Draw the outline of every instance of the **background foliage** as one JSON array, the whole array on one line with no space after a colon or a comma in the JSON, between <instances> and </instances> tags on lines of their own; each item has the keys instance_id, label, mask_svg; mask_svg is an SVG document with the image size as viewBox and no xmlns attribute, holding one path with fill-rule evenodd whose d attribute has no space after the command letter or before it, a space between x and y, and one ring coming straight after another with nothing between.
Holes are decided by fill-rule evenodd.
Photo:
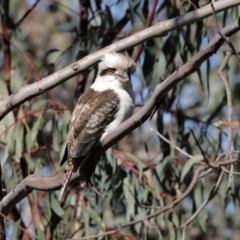
<instances>
[{"instance_id":1,"label":"background foliage","mask_svg":"<svg viewBox=\"0 0 240 240\"><path fill-rule=\"evenodd\" d=\"M68 195L62 204L57 201L57 192L44 192L34 191L16 206L9 215L15 224L6 219L6 231L7 239L31 239L27 230L42 239L67 239L88 236L117 228L122 223L141 218L168 204L181 194L189 184L200 161L204 160L202 149L207 158L213 160L225 150L227 143L226 128L217 128L210 123L227 119L227 103L224 85L217 73L229 46L226 44L200 67L197 73L191 75L170 92L153 117L107 152L100 161L93 177L94 186L105 196L100 196L82 183L70 188ZM2 39L0 61L1 65L0 80L0 97L3 98L15 92L21 87L48 75L95 51L158 22L173 18L205 5L205 1L182 1L174 0L82 1L46 0L26 1L9 1L9 10L6 6L8 1L1 1ZM6 116L0 123L0 152L4 194L9 192L30 173L46 177L64 173L65 166L60 168L59 163L63 154L72 109L79 95L83 93L93 81L96 75L97 66L83 72L74 78L56 87L52 90L26 102ZM239 13L239 6L217 14L217 22L214 16L171 32L166 37L151 39L127 52L137 63L138 68L132 79L136 98L136 110L147 101L156 85L167 77L179 66L186 62L213 38L221 28L235 20ZM229 182L229 175L225 173L216 196L203 209L186 230L185 239L239 239L239 204L240 200L238 175ZM118 232L99 239L157 239L162 235L164 239L180 239L182 235L180 226L191 217L209 195L218 178L220 171L215 170L198 181L193 191L176 207L150 220L125 228ZM234 55L230 60L226 72L232 92L233 102L233 116L236 120L240 118L239 78L240 74L237 59ZM151 128L156 130L198 160L189 159L159 137ZM232 150L239 150L239 134L236 130L233 135ZM239 52L239 33L231 37L231 41ZM239 171L236 166L233 171ZM151 208L143 206L157 206Z\"/></svg>"}]
</instances>

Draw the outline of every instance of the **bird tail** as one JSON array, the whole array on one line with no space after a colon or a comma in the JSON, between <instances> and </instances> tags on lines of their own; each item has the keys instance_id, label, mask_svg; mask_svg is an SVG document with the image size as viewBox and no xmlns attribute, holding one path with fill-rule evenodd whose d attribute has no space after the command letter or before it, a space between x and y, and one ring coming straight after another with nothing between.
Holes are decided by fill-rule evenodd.
<instances>
[{"instance_id":1,"label":"bird tail","mask_svg":"<svg viewBox=\"0 0 240 240\"><path fill-rule=\"evenodd\" d=\"M65 175L66 177L64 181L61 189L59 195L58 200L61 202L63 200L63 196L64 196L68 186L69 182L70 181L74 166L73 167L72 161L69 161L68 165L69 164L67 171Z\"/></svg>"}]
</instances>

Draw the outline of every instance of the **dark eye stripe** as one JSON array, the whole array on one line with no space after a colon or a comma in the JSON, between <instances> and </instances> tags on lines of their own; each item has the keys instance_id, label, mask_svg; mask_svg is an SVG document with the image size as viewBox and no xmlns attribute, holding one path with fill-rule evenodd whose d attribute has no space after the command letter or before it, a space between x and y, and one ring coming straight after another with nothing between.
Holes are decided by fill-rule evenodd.
<instances>
[{"instance_id":1,"label":"dark eye stripe","mask_svg":"<svg viewBox=\"0 0 240 240\"><path fill-rule=\"evenodd\" d=\"M102 76L109 75L113 75L115 73L116 69L114 68L107 68L109 69L102 70L100 74Z\"/></svg>"},{"instance_id":2,"label":"dark eye stripe","mask_svg":"<svg viewBox=\"0 0 240 240\"><path fill-rule=\"evenodd\" d=\"M116 70L115 68L109 68L109 72L110 70L113 74Z\"/></svg>"}]
</instances>

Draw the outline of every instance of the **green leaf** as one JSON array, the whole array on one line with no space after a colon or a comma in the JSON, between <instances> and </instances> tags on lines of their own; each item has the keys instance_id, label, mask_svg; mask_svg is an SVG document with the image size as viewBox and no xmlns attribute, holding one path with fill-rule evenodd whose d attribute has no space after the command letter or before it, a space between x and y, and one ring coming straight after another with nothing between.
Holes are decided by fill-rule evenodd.
<instances>
[{"instance_id":1,"label":"green leaf","mask_svg":"<svg viewBox=\"0 0 240 240\"><path fill-rule=\"evenodd\" d=\"M103 213L107 211L108 210L110 206L110 202L113 197L113 192L111 189L110 192L109 190L105 196L105 198L103 202L103 210L102 208L103 212Z\"/></svg>"},{"instance_id":2,"label":"green leaf","mask_svg":"<svg viewBox=\"0 0 240 240\"><path fill-rule=\"evenodd\" d=\"M0 81L0 100L6 98L8 95L9 97L9 94L5 81L4 82L1 78Z\"/></svg>"},{"instance_id":3,"label":"green leaf","mask_svg":"<svg viewBox=\"0 0 240 240\"><path fill-rule=\"evenodd\" d=\"M98 214L95 210L96 209L90 208L92 207L88 204L87 208L85 209L87 210L89 214L92 219L102 231L105 231L106 230L106 226L105 225L102 221Z\"/></svg>"},{"instance_id":4,"label":"green leaf","mask_svg":"<svg viewBox=\"0 0 240 240\"><path fill-rule=\"evenodd\" d=\"M124 156L125 155L131 159L129 160L131 160L137 164L138 168L140 168L141 171L145 166L145 164L141 161L143 160L141 160L134 155L130 153L126 152L124 152Z\"/></svg>"},{"instance_id":5,"label":"green leaf","mask_svg":"<svg viewBox=\"0 0 240 240\"><path fill-rule=\"evenodd\" d=\"M176 215L175 211L172 212L172 216L171 220L173 224L175 227L175 228L179 227L179 220L177 214Z\"/></svg>"},{"instance_id":6,"label":"green leaf","mask_svg":"<svg viewBox=\"0 0 240 240\"><path fill-rule=\"evenodd\" d=\"M128 177L126 177L123 182L123 189L126 201L126 206L127 210L126 217L127 221L130 221L131 217L134 217L135 203L135 199L133 195L134 193L134 187L132 183L130 182Z\"/></svg>"},{"instance_id":7,"label":"green leaf","mask_svg":"<svg viewBox=\"0 0 240 240\"><path fill-rule=\"evenodd\" d=\"M34 162L29 155L29 154L26 153L24 156L27 162L28 166L32 172L32 169L33 171L36 166L35 160Z\"/></svg>"},{"instance_id":8,"label":"green leaf","mask_svg":"<svg viewBox=\"0 0 240 240\"><path fill-rule=\"evenodd\" d=\"M29 129L28 125L25 125L27 133L26 134L25 141L28 155L29 154L30 154L31 149L34 144L34 142L32 140L32 134L30 128Z\"/></svg>"},{"instance_id":9,"label":"green leaf","mask_svg":"<svg viewBox=\"0 0 240 240\"><path fill-rule=\"evenodd\" d=\"M55 117L56 111L57 110L51 109L47 109L45 112L44 110L43 117L45 121L46 122L53 119Z\"/></svg>"},{"instance_id":10,"label":"green leaf","mask_svg":"<svg viewBox=\"0 0 240 240\"><path fill-rule=\"evenodd\" d=\"M149 89L153 91L158 83L160 83L160 78L165 74L166 68L166 60L164 55L162 51L159 50L159 55L157 59L156 59L153 67L153 71L151 80L149 85Z\"/></svg>"},{"instance_id":11,"label":"green leaf","mask_svg":"<svg viewBox=\"0 0 240 240\"><path fill-rule=\"evenodd\" d=\"M18 137L15 140L15 150L14 159L18 162L19 162L21 155L22 157L23 147L23 136L24 132L23 130L23 126L21 122L18 122L15 128L15 130L13 134L16 134L14 135Z\"/></svg>"},{"instance_id":12,"label":"green leaf","mask_svg":"<svg viewBox=\"0 0 240 240\"><path fill-rule=\"evenodd\" d=\"M201 206L204 200L203 197L203 186L201 181L198 181L194 189L194 199L196 206L197 209ZM207 212L206 207L204 207L200 212L197 217L197 221L198 221L203 231L206 232L206 228Z\"/></svg>"},{"instance_id":13,"label":"green leaf","mask_svg":"<svg viewBox=\"0 0 240 240\"><path fill-rule=\"evenodd\" d=\"M18 238L20 229L17 227L18 226L21 224L21 219L20 219L15 222L16 226L14 226L13 227L12 231L11 232L11 239L20 239Z\"/></svg>"},{"instance_id":14,"label":"green leaf","mask_svg":"<svg viewBox=\"0 0 240 240\"><path fill-rule=\"evenodd\" d=\"M15 119L13 113L14 112L11 112L9 113L1 120L0 125L0 132L1 136L0 137L2 142L7 143L9 138L11 138L15 123Z\"/></svg>"},{"instance_id":15,"label":"green leaf","mask_svg":"<svg viewBox=\"0 0 240 240\"><path fill-rule=\"evenodd\" d=\"M169 239L171 240L175 240L176 238L176 231L172 223L170 221L168 225L169 233Z\"/></svg>"},{"instance_id":16,"label":"green leaf","mask_svg":"<svg viewBox=\"0 0 240 240\"><path fill-rule=\"evenodd\" d=\"M11 144L10 140L7 145L5 147L4 153L1 159L1 164L4 164L7 159L8 159L9 155L9 147Z\"/></svg>"},{"instance_id":17,"label":"green leaf","mask_svg":"<svg viewBox=\"0 0 240 240\"><path fill-rule=\"evenodd\" d=\"M112 173L115 174L117 169L117 161L115 157L112 153L112 151L108 151L106 152L106 156L107 160L111 163L112 171Z\"/></svg>"},{"instance_id":18,"label":"green leaf","mask_svg":"<svg viewBox=\"0 0 240 240\"><path fill-rule=\"evenodd\" d=\"M199 160L197 156L195 157L198 159L191 159L187 160L186 164L184 166L181 174L181 178L180 181L182 182L187 173L188 173L194 164L198 164L200 162L200 158L199 156ZM201 157L203 160L202 154Z\"/></svg>"},{"instance_id":19,"label":"green leaf","mask_svg":"<svg viewBox=\"0 0 240 240\"><path fill-rule=\"evenodd\" d=\"M89 229L90 230L89 228L90 224L90 217L88 212L87 211L83 211L84 226L85 231L85 235L88 236L89 236L90 233Z\"/></svg>"},{"instance_id":20,"label":"green leaf","mask_svg":"<svg viewBox=\"0 0 240 240\"><path fill-rule=\"evenodd\" d=\"M76 32L77 30L76 25L74 23L70 22L59 22L61 23L57 23L56 26L57 29L62 31L71 32Z\"/></svg>"},{"instance_id":21,"label":"green leaf","mask_svg":"<svg viewBox=\"0 0 240 240\"><path fill-rule=\"evenodd\" d=\"M40 226L36 225L37 235L39 239L46 239L46 237L43 230L42 230Z\"/></svg>"},{"instance_id":22,"label":"green leaf","mask_svg":"<svg viewBox=\"0 0 240 240\"><path fill-rule=\"evenodd\" d=\"M65 51L61 60L61 64L62 68L63 68L76 61L76 54L79 50L79 46L78 44L74 44L68 48L67 51Z\"/></svg>"},{"instance_id":23,"label":"green leaf","mask_svg":"<svg viewBox=\"0 0 240 240\"><path fill-rule=\"evenodd\" d=\"M46 99L41 99L31 105L31 111L34 111L42 109L46 107L48 103L48 100Z\"/></svg>"},{"instance_id":24,"label":"green leaf","mask_svg":"<svg viewBox=\"0 0 240 240\"><path fill-rule=\"evenodd\" d=\"M43 222L45 225L49 223L50 220L52 215L52 211L51 210L49 198L44 198L46 199L42 199L43 210L44 214L44 219L43 217L44 222Z\"/></svg>"},{"instance_id":25,"label":"green leaf","mask_svg":"<svg viewBox=\"0 0 240 240\"><path fill-rule=\"evenodd\" d=\"M170 156L165 157L162 162L157 165L156 168L157 173L161 181L165 175L165 169L175 161L175 158L173 156L169 155Z\"/></svg>"},{"instance_id":26,"label":"green leaf","mask_svg":"<svg viewBox=\"0 0 240 240\"><path fill-rule=\"evenodd\" d=\"M53 194L50 194L51 207L54 212L60 217L64 215L64 212L59 203L56 199Z\"/></svg>"},{"instance_id":27,"label":"green leaf","mask_svg":"<svg viewBox=\"0 0 240 240\"><path fill-rule=\"evenodd\" d=\"M43 122L43 117L41 113L38 117L37 121L35 122L32 129L31 130L31 137L33 142L36 142L37 135L40 130L42 130L43 123L44 121Z\"/></svg>"},{"instance_id":28,"label":"green leaf","mask_svg":"<svg viewBox=\"0 0 240 240\"><path fill-rule=\"evenodd\" d=\"M53 136L53 148L56 152L60 152L60 135L59 131L60 131L58 128L57 123L58 122L54 121L53 128L53 134L52 132Z\"/></svg>"},{"instance_id":29,"label":"green leaf","mask_svg":"<svg viewBox=\"0 0 240 240\"><path fill-rule=\"evenodd\" d=\"M56 53L58 54L58 58L60 54L61 54L59 49L53 48L48 50L45 52L45 54L43 58L46 59L44 60L48 59L49 56ZM52 61L48 61L48 63L50 62ZM55 60L56 62L56 59Z\"/></svg>"},{"instance_id":30,"label":"green leaf","mask_svg":"<svg viewBox=\"0 0 240 240\"><path fill-rule=\"evenodd\" d=\"M68 127L70 122L71 116L71 112L67 110L65 111L64 112L62 116L63 122L63 126Z\"/></svg>"}]
</instances>

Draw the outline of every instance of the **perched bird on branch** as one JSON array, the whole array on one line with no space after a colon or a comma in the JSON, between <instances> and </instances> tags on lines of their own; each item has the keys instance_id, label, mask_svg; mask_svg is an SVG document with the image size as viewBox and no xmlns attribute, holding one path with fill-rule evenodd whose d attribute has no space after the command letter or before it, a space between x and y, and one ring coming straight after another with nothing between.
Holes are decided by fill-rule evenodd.
<instances>
[{"instance_id":1,"label":"perched bird on branch","mask_svg":"<svg viewBox=\"0 0 240 240\"><path fill-rule=\"evenodd\" d=\"M135 72L136 68L135 62L127 55L123 53L110 52L105 54L98 65L98 73L95 81L87 91L80 96L73 112L70 123L66 151L60 165L62 165L67 160L68 166L65 179L59 195L59 201L61 201L64 195L72 174L78 170L84 162L88 153L89 153L97 142L101 141L112 131L124 121L132 115L134 108L134 94L132 89L131 74ZM91 161L91 159L87 159L87 161Z\"/></svg>"}]
</instances>

